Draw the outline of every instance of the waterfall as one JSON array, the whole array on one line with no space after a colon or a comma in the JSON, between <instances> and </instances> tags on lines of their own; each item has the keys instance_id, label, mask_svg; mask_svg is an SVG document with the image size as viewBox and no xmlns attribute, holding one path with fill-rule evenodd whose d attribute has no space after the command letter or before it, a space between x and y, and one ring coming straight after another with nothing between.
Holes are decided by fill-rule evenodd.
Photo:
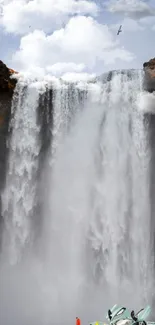
<instances>
[{"instance_id":1,"label":"waterfall","mask_svg":"<svg viewBox=\"0 0 155 325\"><path fill-rule=\"evenodd\" d=\"M93 181L90 209L90 219L88 235L88 252L86 265L90 268L88 271L90 279L88 283L89 292L92 283L92 292L94 292L94 279L98 289L97 294L101 295L106 292L106 302L107 297L115 303L118 301L123 304L138 306L142 304L150 299L150 291L153 284L151 274L152 270L147 265L151 265L150 232L151 227L150 220L151 215L149 193L150 173L149 175L150 154L148 128L144 117L137 109L137 93L141 91L142 83L142 77L141 73L134 72L131 78L124 74L119 74L115 72L109 86L110 92L106 90L103 96L105 100L105 109L97 144L98 151L95 165L96 175Z\"/></svg>"},{"instance_id":2,"label":"waterfall","mask_svg":"<svg viewBox=\"0 0 155 325\"><path fill-rule=\"evenodd\" d=\"M150 171L151 148L149 138L149 125L143 112L139 110L138 97L142 90L143 75L141 71L116 71L94 82L69 84L61 81L46 85L47 99L47 111L52 110L52 122L45 126L50 130L51 139L47 154L43 153L45 160L41 171L42 177L38 177L40 150L40 133L41 127L37 120L39 104L39 91L33 82L24 88L19 80L12 106L14 112L11 124L10 151L6 184L2 199L4 223L1 265L1 277L3 281L3 296L0 295L0 312L5 325L20 324L26 325L59 324L73 324L77 315L87 324L96 319L105 320L105 311L115 303L126 305L132 309L141 308L143 303L152 303L153 278L151 224ZM41 206L41 229L37 242L33 240L38 221L35 208L38 203L38 187L40 188ZM14 296L20 298L18 305L12 302ZM36 244L40 247L37 254L34 248ZM48 94L52 89L52 100ZM8 291L10 304L7 304ZM14 265L10 265L13 259Z\"/></svg>"},{"instance_id":3,"label":"waterfall","mask_svg":"<svg viewBox=\"0 0 155 325\"><path fill-rule=\"evenodd\" d=\"M12 113L13 117L11 123L12 133L9 145L10 149L8 165L8 170L5 189L2 198L2 212L5 222L6 231L4 234L4 243L5 257L7 253L6 250L8 250L9 257L7 258L11 259L12 263L16 263L20 257L24 248L29 241L31 241L31 226L35 204L36 178L36 174L38 162L39 144L38 138L39 130L36 119L36 112L38 104L39 94L37 90L32 85L27 87L25 84L18 84L12 106Z\"/></svg>"}]
</instances>

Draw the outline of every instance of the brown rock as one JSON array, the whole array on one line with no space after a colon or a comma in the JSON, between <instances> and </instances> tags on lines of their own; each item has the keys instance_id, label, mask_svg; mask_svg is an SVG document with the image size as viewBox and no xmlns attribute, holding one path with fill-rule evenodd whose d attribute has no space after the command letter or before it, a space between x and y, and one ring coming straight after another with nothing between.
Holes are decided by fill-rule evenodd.
<instances>
[{"instance_id":1,"label":"brown rock","mask_svg":"<svg viewBox=\"0 0 155 325\"><path fill-rule=\"evenodd\" d=\"M143 68L145 73L144 82L144 89L150 92L151 92L155 91L155 58L152 59L147 62L146 61L143 65Z\"/></svg>"},{"instance_id":2,"label":"brown rock","mask_svg":"<svg viewBox=\"0 0 155 325\"><path fill-rule=\"evenodd\" d=\"M8 116L10 116L11 108L11 104L13 92L15 88L16 82L17 82L15 78L11 78L12 75L17 72L11 69L9 69L0 59L0 130L5 129L5 128L8 123Z\"/></svg>"},{"instance_id":3,"label":"brown rock","mask_svg":"<svg viewBox=\"0 0 155 325\"><path fill-rule=\"evenodd\" d=\"M1 60L0 63L0 176L0 195L1 193L1 189L3 188L5 181L6 172L7 158L8 153L7 142L9 134L9 125L11 114L11 105L13 93L16 83L17 82L15 78L11 78L12 74L17 73L17 72L11 69L7 68L7 67ZM1 215L1 210L0 213Z\"/></svg>"},{"instance_id":4,"label":"brown rock","mask_svg":"<svg viewBox=\"0 0 155 325\"><path fill-rule=\"evenodd\" d=\"M1 60L0 63L0 93L4 92L8 92L11 96L13 93L13 91L15 87L16 83L16 79L12 78L10 78L14 73L18 73L17 72L11 69L7 68L7 67Z\"/></svg>"}]
</instances>

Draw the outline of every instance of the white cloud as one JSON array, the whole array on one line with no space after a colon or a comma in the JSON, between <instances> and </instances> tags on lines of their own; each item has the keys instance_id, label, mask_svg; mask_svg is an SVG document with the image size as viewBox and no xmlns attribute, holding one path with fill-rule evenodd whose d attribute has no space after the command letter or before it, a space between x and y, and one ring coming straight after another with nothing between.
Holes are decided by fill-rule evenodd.
<instances>
[{"instance_id":1,"label":"white cloud","mask_svg":"<svg viewBox=\"0 0 155 325\"><path fill-rule=\"evenodd\" d=\"M3 15L0 20L1 25L4 27L7 32L23 35L33 31L36 29L40 29L46 32L50 32L59 27L64 23L66 23L68 19L71 15L78 14L88 14L92 16L96 16L98 12L99 8L93 1L85 0L22 0L17 0L9 1L4 0L2 4L3 10Z\"/></svg>"},{"instance_id":2,"label":"white cloud","mask_svg":"<svg viewBox=\"0 0 155 325\"><path fill-rule=\"evenodd\" d=\"M140 0L109 0L111 1L107 3L107 9L112 13L124 14L125 15L134 19L139 19L150 16L154 16L155 14L155 8L151 8L147 2Z\"/></svg>"},{"instance_id":3,"label":"white cloud","mask_svg":"<svg viewBox=\"0 0 155 325\"><path fill-rule=\"evenodd\" d=\"M52 34L47 36L43 31L35 31L21 38L20 48L13 57L13 63L16 64L17 69L27 69L33 66L40 67L46 69L46 72L60 73L61 68L63 73L68 70L68 72L81 72L86 66L88 70L94 69L98 61L101 61L106 64L114 63L117 58L128 62L134 58L133 54L129 52L119 45L119 40L112 34L107 26L99 23L91 17L78 16L71 18L65 28L56 31Z\"/></svg>"},{"instance_id":4,"label":"white cloud","mask_svg":"<svg viewBox=\"0 0 155 325\"><path fill-rule=\"evenodd\" d=\"M111 31L112 30L115 31L115 34L118 30L120 25L122 25L122 32L124 33L129 32L133 32L142 31L146 28L145 24L144 26L138 21L132 19L128 17L126 17L118 23L117 24L113 24L109 27Z\"/></svg>"},{"instance_id":5,"label":"white cloud","mask_svg":"<svg viewBox=\"0 0 155 325\"><path fill-rule=\"evenodd\" d=\"M137 21L127 17L122 21L123 31L126 32L130 32L143 31L145 28L141 23L137 22Z\"/></svg>"},{"instance_id":6,"label":"white cloud","mask_svg":"<svg viewBox=\"0 0 155 325\"><path fill-rule=\"evenodd\" d=\"M84 81L89 81L93 80L96 76L95 74L81 73L64 73L66 74L62 75L61 79L67 82L71 82Z\"/></svg>"},{"instance_id":7,"label":"white cloud","mask_svg":"<svg viewBox=\"0 0 155 325\"><path fill-rule=\"evenodd\" d=\"M59 75L58 76L62 74L63 73L70 73L75 72L79 73L83 71L85 69L85 65L83 63L81 64L76 64L72 62L67 63L65 62L59 62L52 65L53 66L48 66L46 67L46 71L55 75Z\"/></svg>"},{"instance_id":8,"label":"white cloud","mask_svg":"<svg viewBox=\"0 0 155 325\"><path fill-rule=\"evenodd\" d=\"M150 27L148 26L152 27L152 26L155 22L155 16L150 16L152 17L145 17L140 20L141 24L143 24L143 26Z\"/></svg>"}]
</instances>

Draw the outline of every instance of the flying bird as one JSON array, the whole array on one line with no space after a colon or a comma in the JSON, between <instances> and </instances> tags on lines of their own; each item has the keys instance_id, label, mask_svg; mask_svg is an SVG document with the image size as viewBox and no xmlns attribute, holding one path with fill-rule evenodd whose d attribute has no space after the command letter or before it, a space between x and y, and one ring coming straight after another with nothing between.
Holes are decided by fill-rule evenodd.
<instances>
[{"instance_id":1,"label":"flying bird","mask_svg":"<svg viewBox=\"0 0 155 325\"><path fill-rule=\"evenodd\" d=\"M122 33L122 28L121 30L122 26L121 24L118 30L117 34L118 36L121 31Z\"/></svg>"}]
</instances>

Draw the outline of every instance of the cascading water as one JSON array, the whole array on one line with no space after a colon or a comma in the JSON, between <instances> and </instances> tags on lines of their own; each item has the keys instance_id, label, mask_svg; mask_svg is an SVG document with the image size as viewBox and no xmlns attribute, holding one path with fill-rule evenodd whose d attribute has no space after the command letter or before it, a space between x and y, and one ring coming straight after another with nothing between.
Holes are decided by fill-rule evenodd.
<instances>
[{"instance_id":1,"label":"cascading water","mask_svg":"<svg viewBox=\"0 0 155 325\"><path fill-rule=\"evenodd\" d=\"M39 143L38 138L39 130L36 119L36 111L38 106L39 94L37 90L32 86L27 87L25 84L18 84L15 95L12 107L12 112L13 116L12 123L12 134L10 144L9 142L10 152L8 166L8 172L6 182L6 186L2 198L3 203L2 208L2 214L5 220L6 232L4 233L5 241L3 247L9 250L9 259L16 263L28 241L31 241L31 224L35 205L36 175L38 162L37 158L39 153Z\"/></svg>"},{"instance_id":2,"label":"cascading water","mask_svg":"<svg viewBox=\"0 0 155 325\"><path fill-rule=\"evenodd\" d=\"M37 174L40 147L39 140L39 127L37 123L38 91L31 84L24 90L19 82L17 88L18 100L14 119L6 184L3 196L4 236L1 263L1 278L3 282L3 295L0 295L0 311L4 325L31 324L73 324L77 315L86 323L96 319L105 319L105 311L114 303L126 304L132 308L142 307L144 301L151 302L151 290L153 285L152 246L150 235L151 225L150 192L150 161L149 130L143 114L138 108L138 95L142 90L142 73L138 71L113 72L111 79L102 80L91 83L68 85L64 83L53 84L53 122L51 126L51 144L41 180L42 184L42 229L39 242L42 248L36 256L32 247L36 242L32 242L35 225L33 218L38 183ZM13 267L8 262L4 264L6 248L10 258L21 257ZM14 297L19 298L18 307L14 301ZM7 300L9 294L9 305Z\"/></svg>"},{"instance_id":3,"label":"cascading water","mask_svg":"<svg viewBox=\"0 0 155 325\"><path fill-rule=\"evenodd\" d=\"M151 270L148 266L151 262L149 234L150 234L150 214L149 183L150 179L149 170L150 157L147 126L145 124L143 115L137 111L137 94L141 89L141 82L142 74L135 72L130 79L126 74L121 74L115 73L108 87L110 87L110 93L107 88L103 97L105 109L98 139L98 152L95 166L96 170L96 176L93 182L93 190L91 198L90 213L90 225L88 251L88 257L87 265L91 266L91 270L90 274L93 290L94 292L94 278L97 282L101 296L105 290L106 294L106 300L110 296L109 300L114 302L119 301L124 304L137 306L149 298L150 291L152 284ZM135 296L135 287L137 294Z\"/></svg>"}]
</instances>

